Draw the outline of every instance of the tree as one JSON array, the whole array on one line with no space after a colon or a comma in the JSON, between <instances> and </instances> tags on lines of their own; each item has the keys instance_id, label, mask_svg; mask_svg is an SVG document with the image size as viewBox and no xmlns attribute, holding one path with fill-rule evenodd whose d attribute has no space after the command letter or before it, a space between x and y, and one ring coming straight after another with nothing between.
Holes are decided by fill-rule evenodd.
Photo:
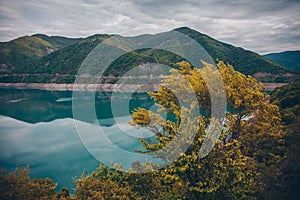
<instances>
[{"instance_id":1,"label":"tree","mask_svg":"<svg viewBox=\"0 0 300 200\"><path fill-rule=\"evenodd\" d=\"M299 186L300 188L300 167L299 163L300 157L300 98L300 81L275 89L271 94L271 102L272 102L280 107L280 112L284 123L287 130L287 134L285 136L285 145L287 149L286 152L286 158L282 166L281 184L281 189L280 193L276 193L277 197L281 195L282 198L289 199L298 199L300 195Z\"/></svg>"},{"instance_id":2,"label":"tree","mask_svg":"<svg viewBox=\"0 0 300 200\"><path fill-rule=\"evenodd\" d=\"M269 97L264 91L264 86L256 81L253 77L244 75L234 70L232 66L221 62L217 64L219 71L214 71L212 65L203 62L204 68L200 69L192 68L188 62L179 62L180 70L172 69L172 73L162 82L172 88L161 85L157 92L149 92L160 108L158 114L142 108L136 110L132 115L132 125L146 127L154 133L154 137L152 141L140 139L146 151L144 152L168 161L168 158L156 152L170 144L179 134L188 136L190 131L196 131L194 139L186 151L166 169L162 170L163 178L171 179L174 183L179 182L187 188L186 196L193 199L211 198L238 199L247 199L256 197L272 188L279 174L278 164L282 159L283 155L282 150L284 133L282 129L278 107L269 103ZM213 91L208 90L209 85L218 85L214 80L216 73L220 73L225 87L228 106L225 121L220 138L216 139L216 145L206 157L199 159L199 152L206 135L210 136L208 127L218 122L211 117L212 105L210 95L220 95L221 90L216 86ZM200 106L198 121L199 126L192 129L191 127L178 131L183 119L190 121L195 120L182 115L188 107L180 105L177 95L186 90L186 86L178 80L178 74L184 77L189 83L195 93ZM175 120L165 120L160 116L163 112L175 115ZM211 83L204 82L209 79ZM181 141L187 139L183 136ZM203 77L208 75L212 78ZM167 154L172 155L173 151Z\"/></svg>"},{"instance_id":3,"label":"tree","mask_svg":"<svg viewBox=\"0 0 300 200\"><path fill-rule=\"evenodd\" d=\"M135 193L131 190L131 186L124 180L125 176L121 171L115 170L113 168L109 169L104 165L100 165L91 175L85 175L84 172L79 179L75 180L76 188L75 187L76 194L76 198L84 200L87 199L95 199L104 200L108 199L117 200L124 200L133 198Z\"/></svg>"},{"instance_id":4,"label":"tree","mask_svg":"<svg viewBox=\"0 0 300 200\"><path fill-rule=\"evenodd\" d=\"M29 167L22 169L17 167L15 171L8 173L3 171L0 178L0 199L6 200L7 199L26 199L30 200L37 199L42 199L46 200L51 199L56 199L55 189L57 185L53 183L51 179L48 178L44 179L30 179L29 175Z\"/></svg>"}]
</instances>

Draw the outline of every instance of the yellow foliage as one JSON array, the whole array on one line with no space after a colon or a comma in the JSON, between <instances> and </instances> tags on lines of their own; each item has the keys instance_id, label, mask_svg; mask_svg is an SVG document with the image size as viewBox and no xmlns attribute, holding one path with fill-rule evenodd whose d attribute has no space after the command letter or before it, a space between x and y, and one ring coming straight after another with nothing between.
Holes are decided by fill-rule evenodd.
<instances>
[{"instance_id":1,"label":"yellow foliage","mask_svg":"<svg viewBox=\"0 0 300 200\"><path fill-rule=\"evenodd\" d=\"M160 173L167 181L176 180L189 189L191 198L201 198L202 194L213 199L220 191L227 199L248 199L255 198L255 191L264 189L268 181L267 176L271 169L278 175L278 170L274 169L282 157L281 149L284 133L282 129L278 107L269 103L269 97L264 91L264 86L251 76L246 76L234 70L233 66L220 61L217 65L218 70L215 70L214 66L204 62L202 69L192 69L190 64L186 62L179 62L180 70L173 69L171 75L167 76L157 91L148 93L157 102L161 112L172 113L176 116L176 121L168 121L160 119L158 115L144 109L138 109L132 116L132 124L138 126L157 127L155 134L158 143L147 144L147 141L141 139L143 146L151 153L169 144L170 140L175 139L183 119L182 110L186 109L184 105L180 105L177 98L180 93L186 89L177 78L179 73L185 78L196 95L200 111L198 121L199 127L183 129L181 133L188 135L188 131L196 131L195 137L188 150L180 155L181 157ZM199 151L203 141L215 140L214 135L210 135L207 126L215 121L210 117L211 111L211 95L222 96L224 92L220 86L223 81L227 99L228 110L224 124L223 131L214 148L206 157L199 159ZM172 85L172 91L166 86ZM217 79L220 73L222 80Z\"/></svg>"}]
</instances>

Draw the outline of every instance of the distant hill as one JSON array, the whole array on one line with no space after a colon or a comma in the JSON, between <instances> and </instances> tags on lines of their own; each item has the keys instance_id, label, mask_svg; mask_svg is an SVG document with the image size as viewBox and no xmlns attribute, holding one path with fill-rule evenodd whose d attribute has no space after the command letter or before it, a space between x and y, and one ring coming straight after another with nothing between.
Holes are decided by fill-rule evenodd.
<instances>
[{"instance_id":1,"label":"distant hill","mask_svg":"<svg viewBox=\"0 0 300 200\"><path fill-rule=\"evenodd\" d=\"M63 48L76 43L82 39L80 38L76 39L56 36L48 36L40 34L36 34L31 36L24 36L8 42L0 42L0 63L1 67L0 69L0 73L11 73L9 72L18 73L22 73L27 67L35 65L39 59L56 51Z\"/></svg>"},{"instance_id":2,"label":"distant hill","mask_svg":"<svg viewBox=\"0 0 300 200\"><path fill-rule=\"evenodd\" d=\"M185 34L194 39L203 46L206 51L210 54L212 58L216 60L217 59L225 61L223 62L228 62L235 67L235 69L247 75L252 75L258 72L264 72L276 74L286 73L290 71L289 70L270 60L265 58L259 54L246 50L245 49L221 42L212 38L208 36L186 27L181 27L183 28L174 29L180 32Z\"/></svg>"},{"instance_id":3,"label":"distant hill","mask_svg":"<svg viewBox=\"0 0 300 200\"><path fill-rule=\"evenodd\" d=\"M58 49L56 46L42 39L35 37L29 36L25 36L8 42L0 42L0 61L1 67L0 71L3 73L18 72L20 68L24 68L36 62L40 58L44 56L53 52Z\"/></svg>"},{"instance_id":4,"label":"distant hill","mask_svg":"<svg viewBox=\"0 0 300 200\"><path fill-rule=\"evenodd\" d=\"M272 53L264 55L265 57L270 59L276 62L285 67L295 71L300 72L300 50L296 50L298 51L288 51L277 53Z\"/></svg>"},{"instance_id":5,"label":"distant hill","mask_svg":"<svg viewBox=\"0 0 300 200\"><path fill-rule=\"evenodd\" d=\"M63 74L71 74L75 75L78 69L85 58L92 50L106 38L110 36L106 35L101 35L97 35L91 36L87 38L79 40L79 41L71 45L65 47L41 58L36 64L32 66L32 70L36 70L36 73ZM29 73L29 71L24 71L24 73Z\"/></svg>"},{"instance_id":6,"label":"distant hill","mask_svg":"<svg viewBox=\"0 0 300 200\"><path fill-rule=\"evenodd\" d=\"M11 82L68 83L73 83L78 70L86 56L99 44L111 35L103 34L99 34L84 38L70 38L55 36L50 36L39 34L31 36L25 36L26 40L21 38L5 43L1 43L0 54L0 82ZM231 64L239 71L247 75L252 75L261 81L268 82L290 82L300 76L296 73L256 53L218 41L208 36L186 27L182 27L174 30L176 30L192 38L202 45L215 61L222 60ZM111 65L103 75L114 77L118 77L134 67L142 63L159 63L174 67L176 62L182 60L182 58L169 52L158 50L141 49L141 50L125 54L111 64ZM152 35L141 35L139 39L147 40ZM113 82L113 80L108 81Z\"/></svg>"}]
</instances>

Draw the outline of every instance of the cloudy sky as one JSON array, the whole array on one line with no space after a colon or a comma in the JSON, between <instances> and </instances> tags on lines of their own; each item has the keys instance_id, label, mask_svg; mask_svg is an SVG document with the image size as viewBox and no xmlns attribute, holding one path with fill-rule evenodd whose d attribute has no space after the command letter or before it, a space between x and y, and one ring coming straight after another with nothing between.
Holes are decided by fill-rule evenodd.
<instances>
[{"instance_id":1,"label":"cloudy sky","mask_svg":"<svg viewBox=\"0 0 300 200\"><path fill-rule=\"evenodd\" d=\"M120 34L124 36L132 36L147 33L156 33L166 31L183 26L187 26L222 41L260 53L275 52L300 49L300 0L294 0L183 0L68 0L63 1L59 0L0 0L0 41L7 41L23 35L30 35L36 33L42 33L50 35L58 35L72 37L84 37L98 33L113 33Z\"/></svg>"}]
</instances>

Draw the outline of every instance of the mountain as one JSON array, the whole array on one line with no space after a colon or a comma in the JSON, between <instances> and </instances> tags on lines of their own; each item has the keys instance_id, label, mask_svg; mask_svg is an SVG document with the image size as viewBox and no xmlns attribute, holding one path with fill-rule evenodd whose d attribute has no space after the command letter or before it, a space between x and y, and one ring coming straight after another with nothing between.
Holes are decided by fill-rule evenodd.
<instances>
[{"instance_id":1,"label":"mountain","mask_svg":"<svg viewBox=\"0 0 300 200\"><path fill-rule=\"evenodd\" d=\"M264 55L267 58L276 62L285 67L295 71L300 72L300 50L296 50L298 51L288 51L277 53L272 53Z\"/></svg>"},{"instance_id":2,"label":"mountain","mask_svg":"<svg viewBox=\"0 0 300 200\"><path fill-rule=\"evenodd\" d=\"M102 35L98 34L81 40L71 45L61 49L41 58L36 64L32 66L32 70L34 70L38 73L46 73L53 74L57 73L62 74L76 74L79 67L85 58L97 45L101 43L104 39L110 37L107 35ZM24 73L28 73L28 71L24 71Z\"/></svg>"},{"instance_id":3,"label":"mountain","mask_svg":"<svg viewBox=\"0 0 300 200\"><path fill-rule=\"evenodd\" d=\"M40 58L57 50L57 47L50 43L39 38L30 36L26 36L7 42L0 42L0 61L1 67L0 72L18 72L20 68L26 67L36 62Z\"/></svg>"},{"instance_id":4,"label":"mountain","mask_svg":"<svg viewBox=\"0 0 300 200\"><path fill-rule=\"evenodd\" d=\"M63 48L73 44L81 40L81 38L76 39L56 36L48 36L40 34L36 34L31 36L24 36L8 42L0 42L0 63L1 67L0 69L0 73L9 73L11 72L16 73L20 73L24 71L24 69L37 63L39 59L56 51Z\"/></svg>"},{"instance_id":5,"label":"mountain","mask_svg":"<svg viewBox=\"0 0 300 200\"><path fill-rule=\"evenodd\" d=\"M73 83L78 70L86 56L99 44L111 35L103 34L98 34L85 38L80 38L74 39L56 36L49 36L37 34L32 36L26 36L27 40L21 38L8 42L4 43L7 47L1 44L0 52L1 52L0 60L1 68L0 82L37 82L42 83L46 82L59 83ZM290 82L299 77L299 74L276 63L256 53L218 41L208 36L186 27L174 29L190 37L199 43L211 56L214 61L222 60L231 64L239 71L247 75L252 75L261 81L268 82ZM122 56L113 62L104 74L105 76L116 77L122 75L134 67L144 63L159 63L174 67L176 62L183 60L180 56L174 54L163 50L151 49L141 49L141 50L130 52ZM135 37L144 40L154 37L153 35L144 35ZM31 46L32 41L37 41L38 45ZM20 50L26 45L26 51ZM13 56L15 51L18 51L17 56ZM22 40L21 45L15 41ZM112 82L117 79L111 79L107 82ZM14 52L8 56L7 52ZM94 74L91 70L90 74ZM10 66L9 71L7 66Z\"/></svg>"}]
</instances>

